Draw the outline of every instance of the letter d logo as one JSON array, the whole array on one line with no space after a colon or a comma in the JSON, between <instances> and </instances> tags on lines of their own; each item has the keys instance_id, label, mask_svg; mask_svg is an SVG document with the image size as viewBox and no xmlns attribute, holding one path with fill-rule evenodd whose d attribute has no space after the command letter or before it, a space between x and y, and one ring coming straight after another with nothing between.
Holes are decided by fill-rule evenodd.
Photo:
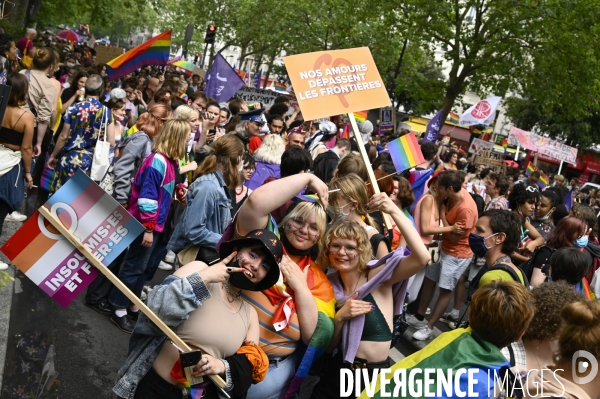
<instances>
[{"instance_id":1,"label":"letter d logo","mask_svg":"<svg viewBox=\"0 0 600 399\"><path fill-rule=\"evenodd\" d=\"M575 352L572 358L572 367L573 381L577 384L586 384L592 381L596 376L598 372L598 364L596 359L591 353L584 350L579 351ZM586 372L591 365L590 373L585 377L581 377L577 374L582 374ZM584 358L587 360L579 360L578 362L578 358Z\"/></svg>"}]
</instances>

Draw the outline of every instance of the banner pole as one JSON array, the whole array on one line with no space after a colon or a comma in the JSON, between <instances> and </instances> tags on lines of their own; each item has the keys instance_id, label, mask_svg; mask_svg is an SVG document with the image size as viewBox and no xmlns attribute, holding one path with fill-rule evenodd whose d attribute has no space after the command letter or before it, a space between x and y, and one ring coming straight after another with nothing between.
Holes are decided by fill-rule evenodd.
<instances>
[{"instance_id":1,"label":"banner pole","mask_svg":"<svg viewBox=\"0 0 600 399\"><path fill-rule=\"evenodd\" d=\"M562 169L563 165L563 162L565 161L561 160L560 163L559 167L558 174L561 174Z\"/></svg>"},{"instance_id":2,"label":"banner pole","mask_svg":"<svg viewBox=\"0 0 600 399\"><path fill-rule=\"evenodd\" d=\"M54 216L44 205L38 209L39 211L69 242L89 260L91 264L99 270L110 281L152 321L170 339L180 348L186 352L192 351L192 348L173 332L173 330L168 326L143 302L96 257L88 248L81 244L80 240L69 231L56 216ZM207 375L221 390L226 384L219 375Z\"/></svg>"},{"instance_id":3,"label":"banner pole","mask_svg":"<svg viewBox=\"0 0 600 399\"><path fill-rule=\"evenodd\" d=\"M355 117L353 113L348 113L349 120L353 130L355 139L361 155L365 164L371 185L374 193L380 193L380 191L369 159L362 141L362 137L360 134ZM392 224L388 215L382 212L383 217L385 225L389 231L393 228Z\"/></svg>"}]
</instances>

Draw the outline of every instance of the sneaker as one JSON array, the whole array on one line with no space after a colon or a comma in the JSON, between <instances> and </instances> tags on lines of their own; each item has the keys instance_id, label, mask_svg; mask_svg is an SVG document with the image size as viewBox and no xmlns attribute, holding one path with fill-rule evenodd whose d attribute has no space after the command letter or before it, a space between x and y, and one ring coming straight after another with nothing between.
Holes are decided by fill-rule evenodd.
<instances>
[{"instance_id":1,"label":"sneaker","mask_svg":"<svg viewBox=\"0 0 600 399\"><path fill-rule=\"evenodd\" d=\"M175 263L176 257L175 253L173 251L169 250L165 256L164 261L171 264Z\"/></svg>"},{"instance_id":2,"label":"sneaker","mask_svg":"<svg viewBox=\"0 0 600 399\"><path fill-rule=\"evenodd\" d=\"M158 268L162 270L169 271L173 270L173 266L170 264L163 261L160 261Z\"/></svg>"},{"instance_id":3,"label":"sneaker","mask_svg":"<svg viewBox=\"0 0 600 399\"><path fill-rule=\"evenodd\" d=\"M422 327L427 324L427 320L425 320L425 319L421 321L417 319L414 315L408 315L406 318L406 322L411 326L418 328Z\"/></svg>"},{"instance_id":4,"label":"sneaker","mask_svg":"<svg viewBox=\"0 0 600 399\"><path fill-rule=\"evenodd\" d=\"M433 338L433 332L426 324L413 334L412 338L418 340L422 341L427 340Z\"/></svg>"},{"instance_id":5,"label":"sneaker","mask_svg":"<svg viewBox=\"0 0 600 399\"><path fill-rule=\"evenodd\" d=\"M26 220L27 218L27 216L23 215L16 211L15 211L10 214L9 214L5 217L5 221L14 222L22 222Z\"/></svg>"},{"instance_id":6,"label":"sneaker","mask_svg":"<svg viewBox=\"0 0 600 399\"><path fill-rule=\"evenodd\" d=\"M448 313L445 313L441 316L440 321L446 323L454 322L454 323L458 322L459 318L459 316L456 316L456 317L451 314L451 312L446 312Z\"/></svg>"},{"instance_id":7,"label":"sneaker","mask_svg":"<svg viewBox=\"0 0 600 399\"><path fill-rule=\"evenodd\" d=\"M111 322L115 324L120 330L126 333L131 334L135 326L135 322L131 321L131 319L126 315L120 317L116 316L117 315L113 313L110 318Z\"/></svg>"},{"instance_id":8,"label":"sneaker","mask_svg":"<svg viewBox=\"0 0 600 399\"><path fill-rule=\"evenodd\" d=\"M457 323L455 322L449 322L448 325L450 329L454 330L458 328L467 328L468 326L468 322L466 321L464 321L457 325Z\"/></svg>"},{"instance_id":9,"label":"sneaker","mask_svg":"<svg viewBox=\"0 0 600 399\"><path fill-rule=\"evenodd\" d=\"M0 270L7 270L9 266L7 263L0 261Z\"/></svg>"}]
</instances>

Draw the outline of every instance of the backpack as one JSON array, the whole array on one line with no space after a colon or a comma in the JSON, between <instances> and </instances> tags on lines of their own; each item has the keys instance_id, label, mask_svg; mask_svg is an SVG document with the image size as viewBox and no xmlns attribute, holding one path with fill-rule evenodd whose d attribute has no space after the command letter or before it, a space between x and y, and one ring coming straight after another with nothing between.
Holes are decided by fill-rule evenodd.
<instances>
[{"instance_id":1,"label":"backpack","mask_svg":"<svg viewBox=\"0 0 600 399\"><path fill-rule=\"evenodd\" d=\"M515 282L517 282L521 283L521 281L516 271L508 265L499 263L487 269L489 270L486 271L500 270L508 273ZM525 274L525 272L521 269L517 267L521 272L523 276L524 283L523 283L526 288L529 288L529 279Z\"/></svg>"},{"instance_id":2,"label":"backpack","mask_svg":"<svg viewBox=\"0 0 600 399\"><path fill-rule=\"evenodd\" d=\"M520 265L519 268L523 272L525 277L529 280L531 280L534 269L534 265L537 263L538 257L543 256L543 252L549 253L544 261L547 262L548 260L557 249L544 245L542 247L535 251L530 259Z\"/></svg>"}]
</instances>

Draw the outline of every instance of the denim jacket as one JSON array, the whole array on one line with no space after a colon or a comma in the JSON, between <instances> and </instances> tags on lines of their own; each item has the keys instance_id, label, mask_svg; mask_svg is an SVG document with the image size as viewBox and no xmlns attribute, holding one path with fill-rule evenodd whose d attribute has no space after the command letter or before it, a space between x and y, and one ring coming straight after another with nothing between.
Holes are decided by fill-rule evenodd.
<instances>
[{"instance_id":1,"label":"denim jacket","mask_svg":"<svg viewBox=\"0 0 600 399\"><path fill-rule=\"evenodd\" d=\"M198 272L183 278L172 276L167 277L164 282L149 293L147 301L149 308L164 322L172 329L188 319L188 315L205 301L211 298L211 294ZM138 384L151 368L162 348L163 344L167 341L167 337L147 316L142 313L130 338L128 357L118 373L118 379L113 391L118 398L133 399Z\"/></svg>"},{"instance_id":2,"label":"denim jacket","mask_svg":"<svg viewBox=\"0 0 600 399\"><path fill-rule=\"evenodd\" d=\"M231 220L231 201L227 195L227 188L221 171L216 171L200 177L193 182L188 191L186 198L186 208L174 231L167 247L176 253L192 245L214 249Z\"/></svg>"}]
</instances>

